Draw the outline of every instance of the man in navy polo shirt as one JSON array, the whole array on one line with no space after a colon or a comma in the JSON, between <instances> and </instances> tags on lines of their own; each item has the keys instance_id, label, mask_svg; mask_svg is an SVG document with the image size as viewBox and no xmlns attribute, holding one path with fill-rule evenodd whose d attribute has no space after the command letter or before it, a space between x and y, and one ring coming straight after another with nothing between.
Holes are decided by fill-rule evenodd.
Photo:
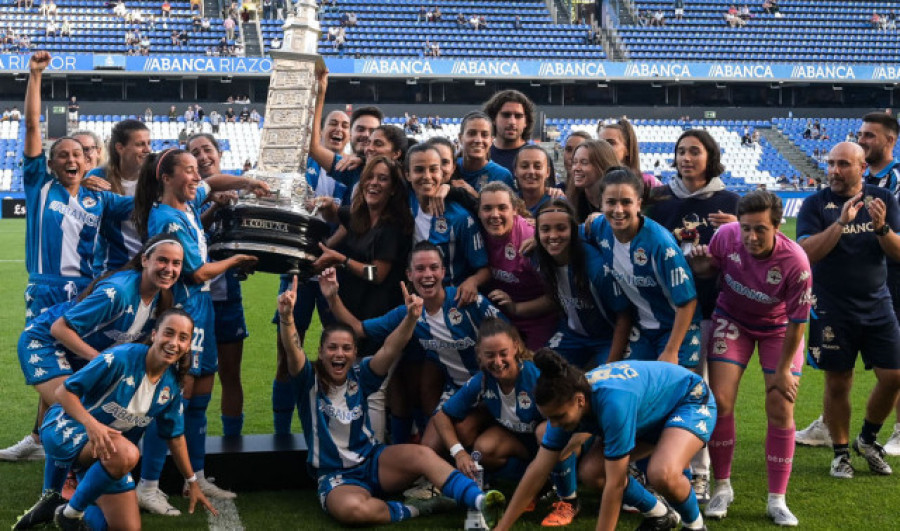
<instances>
[{"instance_id":1,"label":"man in navy polo shirt","mask_svg":"<svg viewBox=\"0 0 900 531\"><path fill-rule=\"evenodd\" d=\"M900 389L900 331L887 286L886 257L900 262L900 237L893 230L900 228L900 208L895 197L886 189L862 183L866 166L864 149L857 144L844 142L833 147L827 158L830 186L807 198L801 208L797 224L797 238L813 265L813 310L810 322L809 362L825 371L824 420L830 431L835 456L831 468L831 476L839 478L852 478L854 473L849 452L850 392L857 353L861 353L866 367L874 369L877 381L869 399L861 432L853 442L854 451L865 457L870 469L876 474L887 475L893 472L884 459L884 450L876 441L878 431L893 408Z\"/></svg>"}]
</instances>

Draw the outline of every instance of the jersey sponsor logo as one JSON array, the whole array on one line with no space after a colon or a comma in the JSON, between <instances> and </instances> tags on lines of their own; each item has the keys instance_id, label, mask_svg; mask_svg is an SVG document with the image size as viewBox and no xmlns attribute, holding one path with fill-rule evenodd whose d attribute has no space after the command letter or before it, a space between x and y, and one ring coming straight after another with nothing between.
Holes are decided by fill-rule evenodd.
<instances>
[{"instance_id":1,"label":"jersey sponsor logo","mask_svg":"<svg viewBox=\"0 0 900 531\"><path fill-rule=\"evenodd\" d=\"M435 218L434 224L435 226L435 230L439 233L446 233L448 229L448 224L446 218L442 217L438 217L440 218Z\"/></svg>"},{"instance_id":2,"label":"jersey sponsor logo","mask_svg":"<svg viewBox=\"0 0 900 531\"><path fill-rule=\"evenodd\" d=\"M600 381L604 381L614 379L626 380L635 378L639 376L638 372L628 364L622 363L622 364L606 367L599 367L589 372L585 375L588 382L592 385Z\"/></svg>"},{"instance_id":3,"label":"jersey sponsor logo","mask_svg":"<svg viewBox=\"0 0 900 531\"><path fill-rule=\"evenodd\" d=\"M608 269L609 273L619 282L638 287L656 287L658 284L653 276L649 276L625 274L614 269ZM604 265L605 269L609 266ZM607 269L604 270L606 273Z\"/></svg>"},{"instance_id":4,"label":"jersey sponsor logo","mask_svg":"<svg viewBox=\"0 0 900 531\"><path fill-rule=\"evenodd\" d=\"M729 273L724 276L727 285L736 293L757 302L772 305L778 303L780 300L765 293L745 286L733 278Z\"/></svg>"},{"instance_id":5,"label":"jersey sponsor logo","mask_svg":"<svg viewBox=\"0 0 900 531\"><path fill-rule=\"evenodd\" d=\"M532 401L530 397L526 391L522 391L517 395L517 400L519 408L524 410L526 409L530 409L532 405Z\"/></svg>"},{"instance_id":6,"label":"jersey sponsor logo","mask_svg":"<svg viewBox=\"0 0 900 531\"><path fill-rule=\"evenodd\" d=\"M171 389L169 386L165 386L160 392L157 400L157 404L161 405L165 404L169 402L171 398Z\"/></svg>"},{"instance_id":7,"label":"jersey sponsor logo","mask_svg":"<svg viewBox=\"0 0 900 531\"><path fill-rule=\"evenodd\" d=\"M451 308L448 312L448 318L452 325L459 325L462 321L462 315L457 308Z\"/></svg>"},{"instance_id":8,"label":"jersey sponsor logo","mask_svg":"<svg viewBox=\"0 0 900 531\"><path fill-rule=\"evenodd\" d=\"M867 222L863 223L855 223L849 224L842 229L842 234L856 234L869 232L873 232L873 226L871 222Z\"/></svg>"},{"instance_id":9,"label":"jersey sponsor logo","mask_svg":"<svg viewBox=\"0 0 900 531\"><path fill-rule=\"evenodd\" d=\"M95 206L96 206L97 202L94 198L90 197L85 197L82 201L82 205L86 208L91 208Z\"/></svg>"},{"instance_id":10,"label":"jersey sponsor logo","mask_svg":"<svg viewBox=\"0 0 900 531\"><path fill-rule=\"evenodd\" d=\"M678 267L670 272L670 282L671 286L678 286L684 284L688 280L688 276L683 267Z\"/></svg>"},{"instance_id":11,"label":"jersey sponsor logo","mask_svg":"<svg viewBox=\"0 0 900 531\"><path fill-rule=\"evenodd\" d=\"M503 419L498 422L511 431L518 433L533 433L535 424L534 422L529 423L521 422L515 422L507 419Z\"/></svg>"},{"instance_id":12,"label":"jersey sponsor logo","mask_svg":"<svg viewBox=\"0 0 900 531\"><path fill-rule=\"evenodd\" d=\"M108 330L103 332L103 335L112 340L115 344L119 344L137 342L145 335L140 331L134 333L130 333L126 331Z\"/></svg>"},{"instance_id":13,"label":"jersey sponsor logo","mask_svg":"<svg viewBox=\"0 0 900 531\"><path fill-rule=\"evenodd\" d=\"M137 415L129 411L124 407L117 403L113 402L108 402L101 407L102 410L113 417L119 422L118 426L130 428L131 427L146 427L153 420L151 416Z\"/></svg>"},{"instance_id":14,"label":"jersey sponsor logo","mask_svg":"<svg viewBox=\"0 0 900 531\"><path fill-rule=\"evenodd\" d=\"M438 350L443 349L460 350L464 350L475 346L475 341L472 337L467 337L462 339L450 341L446 341L437 339L420 339L420 343L423 348L427 350Z\"/></svg>"},{"instance_id":15,"label":"jersey sponsor logo","mask_svg":"<svg viewBox=\"0 0 900 531\"><path fill-rule=\"evenodd\" d=\"M825 326L822 333L823 340L826 342L831 342L835 339L835 335L833 330L831 326Z\"/></svg>"},{"instance_id":16,"label":"jersey sponsor logo","mask_svg":"<svg viewBox=\"0 0 900 531\"><path fill-rule=\"evenodd\" d=\"M633 257L634 261L637 265L642 266L647 265L648 259L646 252L643 248L638 248L634 253Z\"/></svg>"},{"instance_id":17,"label":"jersey sponsor logo","mask_svg":"<svg viewBox=\"0 0 900 531\"><path fill-rule=\"evenodd\" d=\"M493 278L501 282L512 284L517 284L520 282L513 272L505 271L500 269L492 268L492 274Z\"/></svg>"},{"instance_id":18,"label":"jersey sponsor logo","mask_svg":"<svg viewBox=\"0 0 900 531\"><path fill-rule=\"evenodd\" d=\"M504 249L504 255L507 260L514 260L516 256L516 250L514 246L509 242Z\"/></svg>"},{"instance_id":19,"label":"jersey sponsor logo","mask_svg":"<svg viewBox=\"0 0 900 531\"><path fill-rule=\"evenodd\" d=\"M781 283L783 277L781 271L779 267L776 266L772 268L767 272L766 281L768 283L774 285Z\"/></svg>"},{"instance_id":20,"label":"jersey sponsor logo","mask_svg":"<svg viewBox=\"0 0 900 531\"><path fill-rule=\"evenodd\" d=\"M319 402L319 409L323 414L344 424L348 424L358 419L362 418L362 408L358 405L350 409L338 408L321 400Z\"/></svg>"},{"instance_id":21,"label":"jersey sponsor logo","mask_svg":"<svg viewBox=\"0 0 900 531\"><path fill-rule=\"evenodd\" d=\"M736 263L740 265L742 262L740 255L736 252L734 252L728 255L729 259Z\"/></svg>"},{"instance_id":22,"label":"jersey sponsor logo","mask_svg":"<svg viewBox=\"0 0 900 531\"><path fill-rule=\"evenodd\" d=\"M52 201L49 206L49 210L54 211L64 216L73 218L87 226L95 228L99 226L100 217L99 216L71 207L67 204L57 201Z\"/></svg>"}]
</instances>

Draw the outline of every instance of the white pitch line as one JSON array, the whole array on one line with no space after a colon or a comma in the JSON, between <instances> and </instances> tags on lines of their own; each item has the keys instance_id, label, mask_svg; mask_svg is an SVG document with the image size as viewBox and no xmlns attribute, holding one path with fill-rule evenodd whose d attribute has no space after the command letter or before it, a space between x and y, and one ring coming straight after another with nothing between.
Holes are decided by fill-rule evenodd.
<instances>
[{"instance_id":1,"label":"white pitch line","mask_svg":"<svg viewBox=\"0 0 900 531\"><path fill-rule=\"evenodd\" d=\"M210 531L242 531L245 529L242 523L236 506L233 500L210 498L210 501L219 513L218 516L214 516L210 513L208 516L208 523Z\"/></svg>"},{"instance_id":2,"label":"white pitch line","mask_svg":"<svg viewBox=\"0 0 900 531\"><path fill-rule=\"evenodd\" d=\"M22 259L0 259L0 263L21 263L25 261Z\"/></svg>"}]
</instances>

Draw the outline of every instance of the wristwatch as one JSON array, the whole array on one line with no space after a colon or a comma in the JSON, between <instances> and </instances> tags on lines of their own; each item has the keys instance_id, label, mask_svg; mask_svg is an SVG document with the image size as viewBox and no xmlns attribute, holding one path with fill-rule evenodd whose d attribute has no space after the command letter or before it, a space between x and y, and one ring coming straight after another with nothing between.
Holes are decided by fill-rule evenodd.
<instances>
[{"instance_id":1,"label":"wristwatch","mask_svg":"<svg viewBox=\"0 0 900 531\"><path fill-rule=\"evenodd\" d=\"M890 231L891 230L890 226L886 223L885 222L879 229L872 231L876 234L874 235L881 237L887 235Z\"/></svg>"}]
</instances>

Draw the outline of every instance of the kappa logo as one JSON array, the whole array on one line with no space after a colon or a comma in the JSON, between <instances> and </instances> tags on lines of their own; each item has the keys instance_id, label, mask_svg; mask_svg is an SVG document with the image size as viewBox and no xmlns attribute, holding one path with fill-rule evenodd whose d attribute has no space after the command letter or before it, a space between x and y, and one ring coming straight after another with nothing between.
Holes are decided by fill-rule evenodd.
<instances>
[{"instance_id":1,"label":"kappa logo","mask_svg":"<svg viewBox=\"0 0 900 531\"><path fill-rule=\"evenodd\" d=\"M85 197L82 201L82 205L86 208L92 208L97 205L97 201L93 198L91 197Z\"/></svg>"},{"instance_id":2,"label":"kappa logo","mask_svg":"<svg viewBox=\"0 0 900 531\"><path fill-rule=\"evenodd\" d=\"M698 408L698 413L703 416L708 417L712 416L707 406L703 405Z\"/></svg>"},{"instance_id":3,"label":"kappa logo","mask_svg":"<svg viewBox=\"0 0 900 531\"><path fill-rule=\"evenodd\" d=\"M834 202L830 202L826 204L824 208L826 210L834 209L838 209L839 208Z\"/></svg>"},{"instance_id":4,"label":"kappa logo","mask_svg":"<svg viewBox=\"0 0 900 531\"><path fill-rule=\"evenodd\" d=\"M31 309L30 308L26 310L26 318L30 318L34 317L34 315Z\"/></svg>"},{"instance_id":5,"label":"kappa logo","mask_svg":"<svg viewBox=\"0 0 900 531\"><path fill-rule=\"evenodd\" d=\"M64 358L57 358L57 364L60 370L71 370L71 366L69 362L63 357Z\"/></svg>"},{"instance_id":6,"label":"kappa logo","mask_svg":"<svg viewBox=\"0 0 900 531\"><path fill-rule=\"evenodd\" d=\"M129 376L124 379L124 383L129 386L131 387L135 387L135 381L133 376Z\"/></svg>"},{"instance_id":7,"label":"kappa logo","mask_svg":"<svg viewBox=\"0 0 900 531\"><path fill-rule=\"evenodd\" d=\"M157 404L162 405L168 403L171 398L171 389L169 386L165 386L160 392L158 396Z\"/></svg>"},{"instance_id":8,"label":"kappa logo","mask_svg":"<svg viewBox=\"0 0 900 531\"><path fill-rule=\"evenodd\" d=\"M670 247L666 248L665 255L665 259L667 260L674 257L678 254L676 250Z\"/></svg>"},{"instance_id":9,"label":"kappa logo","mask_svg":"<svg viewBox=\"0 0 900 531\"><path fill-rule=\"evenodd\" d=\"M490 389L486 389L488 390L485 390L483 394L482 393L483 398L488 399L494 400L498 398L497 394L492 390Z\"/></svg>"},{"instance_id":10,"label":"kappa logo","mask_svg":"<svg viewBox=\"0 0 900 531\"><path fill-rule=\"evenodd\" d=\"M47 371L41 368L37 368L34 372L34 378L40 378L47 374Z\"/></svg>"},{"instance_id":11,"label":"kappa logo","mask_svg":"<svg viewBox=\"0 0 900 531\"><path fill-rule=\"evenodd\" d=\"M800 304L809 304L814 306L816 304L817 300L816 296L812 292L812 288L807 288L803 294L800 299Z\"/></svg>"},{"instance_id":12,"label":"kappa logo","mask_svg":"<svg viewBox=\"0 0 900 531\"><path fill-rule=\"evenodd\" d=\"M774 285L781 283L782 279L782 275L781 271L779 267L775 266L768 271L766 279L767 283Z\"/></svg>"},{"instance_id":13,"label":"kappa logo","mask_svg":"<svg viewBox=\"0 0 900 531\"><path fill-rule=\"evenodd\" d=\"M516 250L512 243L508 243L505 247L504 251L504 255L507 260L514 260L516 257Z\"/></svg>"},{"instance_id":14,"label":"kappa logo","mask_svg":"<svg viewBox=\"0 0 900 531\"><path fill-rule=\"evenodd\" d=\"M69 428L64 429L62 433L62 437L63 441L67 441L72 435L76 428L72 427L67 427Z\"/></svg>"},{"instance_id":15,"label":"kappa logo","mask_svg":"<svg viewBox=\"0 0 900 531\"><path fill-rule=\"evenodd\" d=\"M703 383L699 383L691 390L690 395L694 398L699 398L703 396L705 392L704 385Z\"/></svg>"},{"instance_id":16,"label":"kappa logo","mask_svg":"<svg viewBox=\"0 0 900 531\"><path fill-rule=\"evenodd\" d=\"M728 255L729 259L736 263L740 265L742 262L740 255L736 252L734 252Z\"/></svg>"},{"instance_id":17,"label":"kappa logo","mask_svg":"<svg viewBox=\"0 0 900 531\"><path fill-rule=\"evenodd\" d=\"M517 397L518 404L521 409L530 409L532 404L532 400L526 391L521 391Z\"/></svg>"},{"instance_id":18,"label":"kappa logo","mask_svg":"<svg viewBox=\"0 0 900 531\"><path fill-rule=\"evenodd\" d=\"M601 240L600 245L602 248L606 249L610 249L610 245L608 241L604 239L605 240Z\"/></svg>"},{"instance_id":19,"label":"kappa logo","mask_svg":"<svg viewBox=\"0 0 900 531\"><path fill-rule=\"evenodd\" d=\"M671 422L676 423L683 423L684 421L682 417L677 415L671 419Z\"/></svg>"},{"instance_id":20,"label":"kappa logo","mask_svg":"<svg viewBox=\"0 0 900 531\"><path fill-rule=\"evenodd\" d=\"M76 446L80 445L81 441L84 439L85 435L84 433L79 433L72 438L72 444Z\"/></svg>"},{"instance_id":21,"label":"kappa logo","mask_svg":"<svg viewBox=\"0 0 900 531\"><path fill-rule=\"evenodd\" d=\"M805 281L810 278L811 274L812 273L808 270L804 270L798 277L798 281L801 282Z\"/></svg>"},{"instance_id":22,"label":"kappa logo","mask_svg":"<svg viewBox=\"0 0 900 531\"><path fill-rule=\"evenodd\" d=\"M111 366L114 360L114 355L111 353L107 353L103 355L103 358L106 363L108 367Z\"/></svg>"},{"instance_id":23,"label":"kappa logo","mask_svg":"<svg viewBox=\"0 0 900 531\"><path fill-rule=\"evenodd\" d=\"M115 300L116 292L115 288L111 287L110 288L106 288L104 291L105 295L111 300Z\"/></svg>"},{"instance_id":24,"label":"kappa logo","mask_svg":"<svg viewBox=\"0 0 900 531\"><path fill-rule=\"evenodd\" d=\"M702 433L706 433L708 430L706 421L699 421L696 425L695 427Z\"/></svg>"},{"instance_id":25,"label":"kappa logo","mask_svg":"<svg viewBox=\"0 0 900 531\"><path fill-rule=\"evenodd\" d=\"M439 233L446 233L448 229L448 224L446 218L440 217L435 219L435 230Z\"/></svg>"},{"instance_id":26,"label":"kappa logo","mask_svg":"<svg viewBox=\"0 0 900 531\"><path fill-rule=\"evenodd\" d=\"M463 317L459 310L455 308L451 308L448 313L448 317L452 325L459 325L461 322Z\"/></svg>"},{"instance_id":27,"label":"kappa logo","mask_svg":"<svg viewBox=\"0 0 900 531\"><path fill-rule=\"evenodd\" d=\"M637 265L642 266L647 265L648 259L646 252L643 248L638 248L634 253L633 258L634 256L634 261Z\"/></svg>"},{"instance_id":28,"label":"kappa logo","mask_svg":"<svg viewBox=\"0 0 900 531\"><path fill-rule=\"evenodd\" d=\"M32 354L32 355L29 359L29 364L35 365L41 361L41 358L36 354Z\"/></svg>"},{"instance_id":29,"label":"kappa logo","mask_svg":"<svg viewBox=\"0 0 900 531\"><path fill-rule=\"evenodd\" d=\"M166 231L170 233L176 233L182 229L181 225L175 222L171 222L168 226Z\"/></svg>"},{"instance_id":30,"label":"kappa logo","mask_svg":"<svg viewBox=\"0 0 900 531\"><path fill-rule=\"evenodd\" d=\"M125 312L127 314L133 315L134 314L133 305L129 305Z\"/></svg>"},{"instance_id":31,"label":"kappa logo","mask_svg":"<svg viewBox=\"0 0 900 531\"><path fill-rule=\"evenodd\" d=\"M27 348L31 350L38 349L43 347L42 343L36 340L33 340L29 343Z\"/></svg>"}]
</instances>

